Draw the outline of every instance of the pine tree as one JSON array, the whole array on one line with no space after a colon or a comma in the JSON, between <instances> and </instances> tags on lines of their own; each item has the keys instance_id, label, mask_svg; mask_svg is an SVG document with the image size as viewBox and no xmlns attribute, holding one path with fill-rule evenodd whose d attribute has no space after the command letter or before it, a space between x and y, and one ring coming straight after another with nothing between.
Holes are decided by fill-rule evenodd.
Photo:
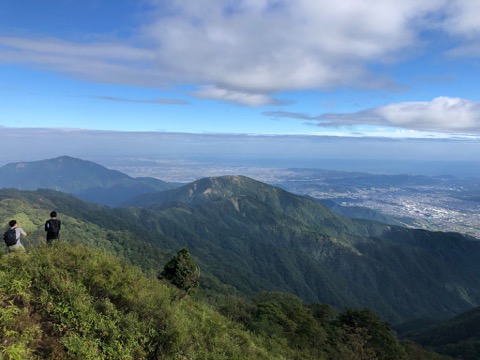
<instances>
[{"instance_id":1,"label":"pine tree","mask_svg":"<svg viewBox=\"0 0 480 360\"><path fill-rule=\"evenodd\" d=\"M183 248L165 265L160 277L165 279L186 293L199 286L199 282L200 272L194 260L190 254L187 248Z\"/></svg>"}]
</instances>

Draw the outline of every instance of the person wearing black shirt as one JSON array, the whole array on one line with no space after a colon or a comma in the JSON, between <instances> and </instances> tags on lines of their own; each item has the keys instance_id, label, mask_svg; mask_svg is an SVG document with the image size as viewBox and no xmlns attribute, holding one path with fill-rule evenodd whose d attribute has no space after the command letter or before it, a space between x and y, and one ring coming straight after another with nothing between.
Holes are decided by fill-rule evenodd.
<instances>
[{"instance_id":1,"label":"person wearing black shirt","mask_svg":"<svg viewBox=\"0 0 480 360\"><path fill-rule=\"evenodd\" d=\"M59 232L61 228L61 221L56 218L57 217L57 213L53 210L50 214L50 219L46 221L45 226L45 231L47 232L46 237L47 244L50 244L53 240L58 239L59 239Z\"/></svg>"}]
</instances>

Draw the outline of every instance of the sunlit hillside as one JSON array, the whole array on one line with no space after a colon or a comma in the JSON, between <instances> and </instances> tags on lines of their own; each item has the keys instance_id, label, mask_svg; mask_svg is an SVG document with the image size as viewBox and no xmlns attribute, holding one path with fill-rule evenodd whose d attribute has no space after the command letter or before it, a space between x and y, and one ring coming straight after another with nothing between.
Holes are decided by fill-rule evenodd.
<instances>
[{"instance_id":1,"label":"sunlit hillside","mask_svg":"<svg viewBox=\"0 0 480 360\"><path fill-rule=\"evenodd\" d=\"M305 307L299 299L289 294L267 293L260 295L252 302L238 299L223 303L223 311L231 320L204 303L189 296L182 296L177 288L154 277L149 277L136 268L106 252L60 241L51 246L38 246L26 253L0 256L0 358L6 359L244 359L442 359L437 355L427 352L412 344L400 344L389 327L368 310L348 310L339 314L327 306L318 305Z\"/></svg>"}]
</instances>

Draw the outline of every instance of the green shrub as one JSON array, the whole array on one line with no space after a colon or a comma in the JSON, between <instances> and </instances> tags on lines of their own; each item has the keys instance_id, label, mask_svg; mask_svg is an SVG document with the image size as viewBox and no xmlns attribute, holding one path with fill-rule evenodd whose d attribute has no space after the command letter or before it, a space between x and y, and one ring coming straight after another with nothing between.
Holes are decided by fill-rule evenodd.
<instances>
[{"instance_id":1,"label":"green shrub","mask_svg":"<svg viewBox=\"0 0 480 360\"><path fill-rule=\"evenodd\" d=\"M183 248L166 264L160 277L164 278L180 289L185 293L187 293L191 290L199 286L199 269L192 257L186 248Z\"/></svg>"}]
</instances>

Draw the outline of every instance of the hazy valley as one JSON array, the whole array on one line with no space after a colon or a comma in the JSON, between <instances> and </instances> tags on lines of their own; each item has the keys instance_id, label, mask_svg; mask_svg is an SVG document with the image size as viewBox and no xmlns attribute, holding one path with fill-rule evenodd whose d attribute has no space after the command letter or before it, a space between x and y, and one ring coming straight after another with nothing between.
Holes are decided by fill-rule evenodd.
<instances>
[{"instance_id":1,"label":"hazy valley","mask_svg":"<svg viewBox=\"0 0 480 360\"><path fill-rule=\"evenodd\" d=\"M317 169L305 169L247 166L225 166L188 162L180 165L174 162L166 162L157 163L153 161L135 161L133 166L127 161L112 164L113 168L133 176L149 176L172 182L187 183L204 177L239 174L283 188L294 193L324 200L333 200L324 204L347 216L371 219L403 225L409 227L420 228L437 231L458 232L471 235L480 238L480 177L457 177L450 175L432 175L380 174L360 172L336 171ZM369 212L364 209L374 210Z\"/></svg>"}]
</instances>

